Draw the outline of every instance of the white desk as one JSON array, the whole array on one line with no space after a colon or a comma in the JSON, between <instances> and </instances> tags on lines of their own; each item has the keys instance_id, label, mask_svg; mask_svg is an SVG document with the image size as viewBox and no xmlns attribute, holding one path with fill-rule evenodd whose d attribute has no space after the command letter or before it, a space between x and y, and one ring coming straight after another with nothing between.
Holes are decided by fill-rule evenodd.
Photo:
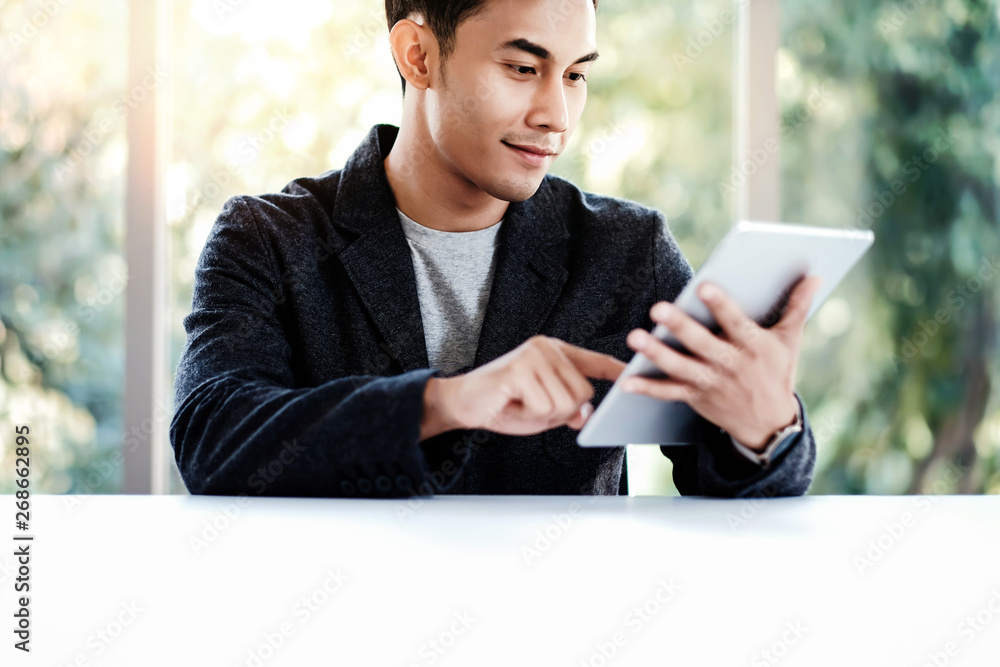
<instances>
[{"instance_id":1,"label":"white desk","mask_svg":"<svg viewBox=\"0 0 1000 667\"><path fill-rule=\"evenodd\" d=\"M962 665L1000 665L1000 498L968 496L779 498L755 501L656 497L439 497L412 505L396 500L243 499L209 497L35 496L32 509L32 654L12 650L13 548L3 548L3 665L380 665L712 665L914 665ZM860 572L858 558L878 557ZM881 540L885 553L867 552Z\"/></svg>"}]
</instances>

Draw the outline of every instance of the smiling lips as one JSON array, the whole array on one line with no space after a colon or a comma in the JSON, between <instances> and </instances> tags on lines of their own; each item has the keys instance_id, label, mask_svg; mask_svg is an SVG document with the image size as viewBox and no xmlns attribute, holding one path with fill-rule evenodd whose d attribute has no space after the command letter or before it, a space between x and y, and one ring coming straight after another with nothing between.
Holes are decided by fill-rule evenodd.
<instances>
[{"instance_id":1,"label":"smiling lips","mask_svg":"<svg viewBox=\"0 0 1000 667\"><path fill-rule=\"evenodd\" d=\"M532 145L519 145L502 142L507 145L524 151L540 155L550 155L556 153L553 151Z\"/></svg>"},{"instance_id":2,"label":"smiling lips","mask_svg":"<svg viewBox=\"0 0 1000 667\"><path fill-rule=\"evenodd\" d=\"M541 146L534 146L530 144L508 144L505 140L504 143L513 148L518 148L527 153L533 153L536 155L554 155L555 151L540 147Z\"/></svg>"},{"instance_id":3,"label":"smiling lips","mask_svg":"<svg viewBox=\"0 0 1000 667\"><path fill-rule=\"evenodd\" d=\"M538 166L543 165L549 156L555 154L555 151L531 145L515 145L502 141L510 149L527 163L533 166Z\"/></svg>"}]
</instances>

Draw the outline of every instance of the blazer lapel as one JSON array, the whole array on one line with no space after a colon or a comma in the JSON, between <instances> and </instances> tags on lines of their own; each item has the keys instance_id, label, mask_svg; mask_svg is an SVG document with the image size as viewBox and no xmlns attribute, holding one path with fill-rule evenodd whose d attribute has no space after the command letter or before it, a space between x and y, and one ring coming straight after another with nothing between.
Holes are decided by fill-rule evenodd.
<instances>
[{"instance_id":1,"label":"blazer lapel","mask_svg":"<svg viewBox=\"0 0 1000 667\"><path fill-rule=\"evenodd\" d=\"M476 367L489 362L518 346L532 336L538 334L555 304L567 280L568 235L561 211L556 210L548 183L545 179L532 197L522 202L510 202L499 233L495 272L474 363Z\"/></svg>"},{"instance_id":2,"label":"blazer lapel","mask_svg":"<svg viewBox=\"0 0 1000 667\"><path fill-rule=\"evenodd\" d=\"M330 222L358 235L338 257L395 359L406 371L429 367L411 253L395 209L395 199L385 174L383 161L400 129L394 125L376 124L346 163L338 185L336 205ZM539 332L567 281L568 231L561 211L557 210L546 179L535 194L523 202L510 202L498 235L497 257L493 281L474 363L476 367L495 359Z\"/></svg>"},{"instance_id":3,"label":"blazer lapel","mask_svg":"<svg viewBox=\"0 0 1000 667\"><path fill-rule=\"evenodd\" d=\"M384 170L384 161L398 132L398 127L386 124L375 125L346 163L341 175L331 222L358 235L338 256L364 305L389 348L388 352L406 371L429 367L411 253L395 209L395 199Z\"/></svg>"}]
</instances>

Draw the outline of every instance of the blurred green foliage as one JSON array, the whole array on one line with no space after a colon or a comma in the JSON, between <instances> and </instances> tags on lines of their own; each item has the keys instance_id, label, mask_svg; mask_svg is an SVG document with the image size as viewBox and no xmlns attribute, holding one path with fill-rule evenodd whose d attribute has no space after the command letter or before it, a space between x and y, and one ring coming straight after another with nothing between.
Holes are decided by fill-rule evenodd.
<instances>
[{"instance_id":1,"label":"blurred green foliage","mask_svg":"<svg viewBox=\"0 0 1000 667\"><path fill-rule=\"evenodd\" d=\"M783 212L786 218L817 224L871 228L877 243L841 289L834 310L821 311L810 327L800 388L810 404L821 435L820 463L812 493L1000 493L1000 407L990 388L997 368L996 336L998 189L1000 170L996 157L1000 142L1000 39L997 2L947 0L942 3L782 3L783 48L778 68L784 114L806 119L782 143ZM822 102L810 107L807 97L818 89L828 93Z\"/></svg>"}]
</instances>

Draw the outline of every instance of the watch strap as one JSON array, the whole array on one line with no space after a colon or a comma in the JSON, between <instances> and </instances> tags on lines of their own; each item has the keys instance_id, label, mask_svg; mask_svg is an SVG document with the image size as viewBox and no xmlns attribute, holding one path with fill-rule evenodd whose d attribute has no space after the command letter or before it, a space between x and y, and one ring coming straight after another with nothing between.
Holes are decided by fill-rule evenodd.
<instances>
[{"instance_id":1,"label":"watch strap","mask_svg":"<svg viewBox=\"0 0 1000 667\"><path fill-rule=\"evenodd\" d=\"M795 422L776 431L760 453L737 441L730 435L730 439L737 451L753 462L766 468L795 441L795 437L803 431L803 408L799 398L796 394L797 410Z\"/></svg>"}]
</instances>

